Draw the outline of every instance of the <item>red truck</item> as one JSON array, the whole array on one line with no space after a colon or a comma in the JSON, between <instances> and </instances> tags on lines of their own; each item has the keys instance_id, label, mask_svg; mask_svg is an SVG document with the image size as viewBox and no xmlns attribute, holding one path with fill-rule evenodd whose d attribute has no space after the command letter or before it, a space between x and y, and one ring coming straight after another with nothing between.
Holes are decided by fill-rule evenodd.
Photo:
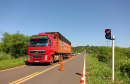
<instances>
[{"instance_id":1,"label":"red truck","mask_svg":"<svg viewBox=\"0 0 130 84\"><path fill-rule=\"evenodd\" d=\"M53 61L55 61L59 60L60 57L62 61L64 59L62 58L69 57L67 56L71 55L71 42L69 41L62 35L58 32L47 32L45 33L40 33L37 35L31 35L33 36L29 39L31 40L27 42L28 50L28 63L46 63L53 64Z\"/></svg>"}]
</instances>

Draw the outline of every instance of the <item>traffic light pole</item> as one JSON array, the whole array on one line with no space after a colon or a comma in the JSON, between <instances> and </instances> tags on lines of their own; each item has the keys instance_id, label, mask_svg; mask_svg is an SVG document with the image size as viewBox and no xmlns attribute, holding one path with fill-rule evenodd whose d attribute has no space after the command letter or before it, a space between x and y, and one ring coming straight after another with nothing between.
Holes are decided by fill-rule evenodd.
<instances>
[{"instance_id":1,"label":"traffic light pole","mask_svg":"<svg viewBox=\"0 0 130 84\"><path fill-rule=\"evenodd\" d=\"M106 36L105 34L106 39L112 40L112 82L114 82L114 40L115 40L113 35L111 39L111 29L107 29L105 30Z\"/></svg>"},{"instance_id":2,"label":"traffic light pole","mask_svg":"<svg viewBox=\"0 0 130 84\"><path fill-rule=\"evenodd\" d=\"M114 83L114 36L112 36L112 80Z\"/></svg>"}]
</instances>

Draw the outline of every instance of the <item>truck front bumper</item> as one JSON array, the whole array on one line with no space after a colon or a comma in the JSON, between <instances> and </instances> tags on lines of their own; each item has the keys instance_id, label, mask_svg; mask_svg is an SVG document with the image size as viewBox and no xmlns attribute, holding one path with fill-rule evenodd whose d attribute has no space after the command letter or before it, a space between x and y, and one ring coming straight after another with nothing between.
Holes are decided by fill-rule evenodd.
<instances>
[{"instance_id":1,"label":"truck front bumper","mask_svg":"<svg viewBox=\"0 0 130 84\"><path fill-rule=\"evenodd\" d=\"M46 55L42 56L36 56L32 55L34 56L30 55L30 57L28 54L28 63L49 63L51 60L49 56L44 56Z\"/></svg>"},{"instance_id":2,"label":"truck front bumper","mask_svg":"<svg viewBox=\"0 0 130 84\"><path fill-rule=\"evenodd\" d=\"M49 60L45 60L47 61L41 60L35 60L31 61L33 60L28 60L28 63L49 63L51 61Z\"/></svg>"}]
</instances>

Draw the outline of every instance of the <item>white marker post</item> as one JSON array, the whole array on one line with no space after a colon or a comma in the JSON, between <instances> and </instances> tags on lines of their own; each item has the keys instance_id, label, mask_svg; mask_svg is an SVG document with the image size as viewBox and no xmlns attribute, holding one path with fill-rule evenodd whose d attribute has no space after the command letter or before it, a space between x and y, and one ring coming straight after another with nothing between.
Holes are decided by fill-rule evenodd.
<instances>
[{"instance_id":1,"label":"white marker post","mask_svg":"<svg viewBox=\"0 0 130 84\"><path fill-rule=\"evenodd\" d=\"M112 80L114 83L114 36L112 36Z\"/></svg>"}]
</instances>

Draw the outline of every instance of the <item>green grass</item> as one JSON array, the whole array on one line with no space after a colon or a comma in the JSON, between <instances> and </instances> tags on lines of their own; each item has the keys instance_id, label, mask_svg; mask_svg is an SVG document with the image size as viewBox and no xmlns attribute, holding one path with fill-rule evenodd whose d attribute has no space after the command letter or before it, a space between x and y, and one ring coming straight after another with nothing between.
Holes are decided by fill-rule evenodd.
<instances>
[{"instance_id":1,"label":"green grass","mask_svg":"<svg viewBox=\"0 0 130 84\"><path fill-rule=\"evenodd\" d=\"M111 82L112 78L112 68L106 64L102 62L98 61L98 59L94 57L90 56L92 55L89 56L89 54L86 54L86 60L88 69L89 75L87 78L88 83L91 84L130 84L130 80L127 74L124 73L122 76L122 73L119 71L121 70L115 70L114 78L115 77L114 79L116 81L113 83Z\"/></svg>"},{"instance_id":2,"label":"green grass","mask_svg":"<svg viewBox=\"0 0 130 84\"><path fill-rule=\"evenodd\" d=\"M23 56L25 57L22 57L15 59L14 58L12 59L1 60L0 63L0 70L11 68L23 65L25 65L25 61L27 61L27 56Z\"/></svg>"}]
</instances>

